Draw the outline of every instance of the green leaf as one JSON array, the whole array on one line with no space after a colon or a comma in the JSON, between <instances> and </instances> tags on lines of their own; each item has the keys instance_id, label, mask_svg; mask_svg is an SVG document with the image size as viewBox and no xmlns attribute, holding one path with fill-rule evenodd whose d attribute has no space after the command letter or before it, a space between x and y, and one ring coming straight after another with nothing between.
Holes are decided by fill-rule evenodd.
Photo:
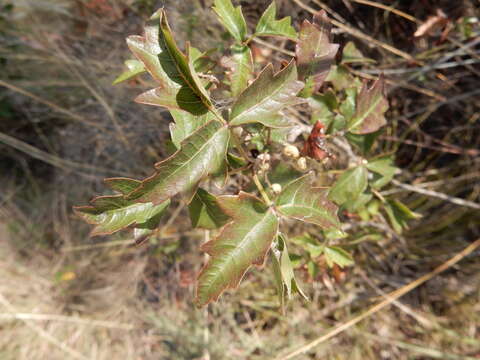
<instances>
[{"instance_id":1,"label":"green leaf","mask_svg":"<svg viewBox=\"0 0 480 360\"><path fill-rule=\"evenodd\" d=\"M404 204L397 200L387 200L384 204L387 215L393 228L397 233L401 233L403 229L408 228L408 221L410 220L417 219L421 217L421 215L413 212Z\"/></svg>"},{"instance_id":2,"label":"green leaf","mask_svg":"<svg viewBox=\"0 0 480 360\"><path fill-rule=\"evenodd\" d=\"M104 179L105 184L111 188L111 189L124 195L129 193L140 186L141 185L141 181L128 178L124 178L118 177L116 178L110 178Z\"/></svg>"},{"instance_id":3,"label":"green leaf","mask_svg":"<svg viewBox=\"0 0 480 360\"><path fill-rule=\"evenodd\" d=\"M349 132L345 134L345 136L349 142L358 148L364 155L369 153L375 141L382 132L381 128L379 131L363 135L361 134L354 134Z\"/></svg>"},{"instance_id":4,"label":"green leaf","mask_svg":"<svg viewBox=\"0 0 480 360\"><path fill-rule=\"evenodd\" d=\"M292 293L298 292L304 299L308 301L308 297L304 293L298 285L295 276L286 244L286 240L282 234L277 237L277 241L272 248L272 262L277 285L277 289L282 310L284 313L285 295L287 295L287 299L291 298Z\"/></svg>"},{"instance_id":5,"label":"green leaf","mask_svg":"<svg viewBox=\"0 0 480 360\"><path fill-rule=\"evenodd\" d=\"M347 201L356 199L367 187L368 183L368 173L365 166L360 165L345 171L337 180L330 190L328 197L332 200L341 205L347 202Z\"/></svg>"},{"instance_id":6,"label":"green leaf","mask_svg":"<svg viewBox=\"0 0 480 360\"><path fill-rule=\"evenodd\" d=\"M148 91L138 96L136 101L140 103L166 107L170 109L184 110L196 115L204 114L213 107L207 93L197 78L194 67L184 54L180 52L173 38L164 10L160 9L150 20L145 28L145 36L131 36L127 38L127 43L130 49L142 63L155 80L159 83L159 87Z\"/></svg>"},{"instance_id":7,"label":"green leaf","mask_svg":"<svg viewBox=\"0 0 480 360\"><path fill-rule=\"evenodd\" d=\"M277 236L278 226L278 219L273 209L254 196L242 192L237 196L222 196L217 198L222 210L234 220L225 226L217 238L205 243L202 247L211 257L199 275L196 300L197 306L202 306L218 298L225 289L237 287L245 273L252 264L261 266L273 240Z\"/></svg>"},{"instance_id":8,"label":"green leaf","mask_svg":"<svg viewBox=\"0 0 480 360\"><path fill-rule=\"evenodd\" d=\"M356 110L354 115L347 126L352 133L359 134L365 134L374 132L386 125L384 114L388 109L388 102L385 95L384 82L383 76L380 76L369 89L365 82L357 98L356 105Z\"/></svg>"},{"instance_id":9,"label":"green leaf","mask_svg":"<svg viewBox=\"0 0 480 360\"><path fill-rule=\"evenodd\" d=\"M354 198L351 198L344 203L343 206L347 211L352 212L357 212L365 210L365 205L372 199L373 195L369 188L367 188L367 189Z\"/></svg>"},{"instance_id":10,"label":"green leaf","mask_svg":"<svg viewBox=\"0 0 480 360\"><path fill-rule=\"evenodd\" d=\"M285 216L297 219L298 220L318 225L324 228L337 228L340 224L337 215L337 206L327 199L327 191L323 189L312 187L314 176L312 172L290 183L282 192L279 196L276 202L276 208L279 213Z\"/></svg>"},{"instance_id":11,"label":"green leaf","mask_svg":"<svg viewBox=\"0 0 480 360\"><path fill-rule=\"evenodd\" d=\"M181 149L165 160L160 162L155 165L156 171L153 175L143 181L139 187L126 196L127 199L143 202L152 202L157 204L181 192L195 190L200 181L210 175L219 173L225 166L225 162L229 139L229 133L228 128L217 121L211 121L199 129L181 143Z\"/></svg>"},{"instance_id":12,"label":"green leaf","mask_svg":"<svg viewBox=\"0 0 480 360\"><path fill-rule=\"evenodd\" d=\"M131 79L147 71L144 66L142 62L137 60L128 60L124 62L127 69L127 70L117 77L112 84L113 85L119 84L120 83Z\"/></svg>"},{"instance_id":13,"label":"green leaf","mask_svg":"<svg viewBox=\"0 0 480 360\"><path fill-rule=\"evenodd\" d=\"M275 75L272 64L267 65L262 71L256 80L242 92L233 105L230 120L230 125L236 125L259 122L266 126L273 127L281 127L286 126L283 116L279 113L283 108L304 102L306 100L297 97L298 92L303 88L304 84L297 80L297 70L293 61L286 67Z\"/></svg>"},{"instance_id":14,"label":"green leaf","mask_svg":"<svg viewBox=\"0 0 480 360\"><path fill-rule=\"evenodd\" d=\"M342 268L346 266L354 265L354 262L352 256L342 248L334 246L325 246L324 253L327 264L329 267L333 267L333 264L336 264Z\"/></svg>"},{"instance_id":15,"label":"green leaf","mask_svg":"<svg viewBox=\"0 0 480 360\"><path fill-rule=\"evenodd\" d=\"M198 129L206 124L215 118L214 114L210 112L202 115L197 116L192 114L185 111L177 110L169 110L175 122L170 124L170 128L171 138L173 143L177 149L179 149L182 141L188 137L192 134Z\"/></svg>"},{"instance_id":16,"label":"green leaf","mask_svg":"<svg viewBox=\"0 0 480 360\"><path fill-rule=\"evenodd\" d=\"M324 245L320 245L317 240L310 235L306 233L306 234L301 235L290 239L292 243L298 245L308 252L311 258L316 258L322 254L324 249Z\"/></svg>"},{"instance_id":17,"label":"green leaf","mask_svg":"<svg viewBox=\"0 0 480 360\"><path fill-rule=\"evenodd\" d=\"M222 210L219 205L216 197L205 190L199 187L189 206L189 212L192 226L207 229L215 229L224 225L228 222L229 218Z\"/></svg>"},{"instance_id":18,"label":"green leaf","mask_svg":"<svg viewBox=\"0 0 480 360\"><path fill-rule=\"evenodd\" d=\"M346 66L342 65L333 65L328 75L325 80L332 83L336 91L341 91L353 87L361 86L361 82L357 78L352 76L349 70Z\"/></svg>"},{"instance_id":19,"label":"green leaf","mask_svg":"<svg viewBox=\"0 0 480 360\"><path fill-rule=\"evenodd\" d=\"M364 57L362 53L358 49L353 42L349 41L345 46L343 50L341 63L343 64L358 63L375 63L376 61L372 59Z\"/></svg>"},{"instance_id":20,"label":"green leaf","mask_svg":"<svg viewBox=\"0 0 480 360\"><path fill-rule=\"evenodd\" d=\"M321 87L329 72L340 45L331 43L331 24L325 12L323 10L314 15L312 24L307 20L303 21L300 30L298 42L296 46L296 59L298 70L300 80L305 80L312 76L313 90L314 93Z\"/></svg>"},{"instance_id":21,"label":"green leaf","mask_svg":"<svg viewBox=\"0 0 480 360\"><path fill-rule=\"evenodd\" d=\"M390 155L385 157L382 157L372 161L367 164L366 166L370 171L374 172L374 176L372 180L370 180L370 185L375 189L379 189L389 183L393 178L397 169L393 164L393 159Z\"/></svg>"},{"instance_id":22,"label":"green leaf","mask_svg":"<svg viewBox=\"0 0 480 360\"><path fill-rule=\"evenodd\" d=\"M223 60L222 65L229 69L229 75L231 92L234 97L238 96L248 85L248 83L253 73L253 62L251 50L248 46L240 45L236 44L231 47L231 57L225 58Z\"/></svg>"},{"instance_id":23,"label":"green leaf","mask_svg":"<svg viewBox=\"0 0 480 360\"><path fill-rule=\"evenodd\" d=\"M220 21L223 25L234 38L239 42L243 42L246 38L247 30L247 26L244 18L242 13L241 6L235 8L230 0L215 0L213 9L218 16Z\"/></svg>"},{"instance_id":24,"label":"green leaf","mask_svg":"<svg viewBox=\"0 0 480 360\"><path fill-rule=\"evenodd\" d=\"M261 17L256 27L255 36L281 36L289 38L293 40L297 40L297 34L295 30L291 25L291 17L286 17L280 20L275 20L276 16L276 5L273 0L270 5L265 11Z\"/></svg>"},{"instance_id":25,"label":"green leaf","mask_svg":"<svg viewBox=\"0 0 480 360\"><path fill-rule=\"evenodd\" d=\"M95 226L91 233L91 236L108 235L133 225L145 228L152 219L156 220L163 215L170 202L169 200L163 202L158 205L151 203L136 203L124 199L123 195L114 195L112 196L104 196L98 197L92 200L92 206L75 207L74 210L83 220Z\"/></svg>"}]
</instances>

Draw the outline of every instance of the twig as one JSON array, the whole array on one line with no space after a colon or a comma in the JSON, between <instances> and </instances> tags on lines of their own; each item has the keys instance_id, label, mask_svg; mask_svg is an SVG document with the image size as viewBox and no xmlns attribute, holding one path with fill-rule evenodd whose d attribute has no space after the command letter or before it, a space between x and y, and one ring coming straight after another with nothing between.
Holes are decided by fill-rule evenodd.
<instances>
[{"instance_id":1,"label":"twig","mask_svg":"<svg viewBox=\"0 0 480 360\"><path fill-rule=\"evenodd\" d=\"M450 196L443 193L425 189L411 185L401 183L393 178L392 183L401 188L424 195L441 199L460 206L469 207L475 209L480 210L480 204L467 200L455 197Z\"/></svg>"}]
</instances>

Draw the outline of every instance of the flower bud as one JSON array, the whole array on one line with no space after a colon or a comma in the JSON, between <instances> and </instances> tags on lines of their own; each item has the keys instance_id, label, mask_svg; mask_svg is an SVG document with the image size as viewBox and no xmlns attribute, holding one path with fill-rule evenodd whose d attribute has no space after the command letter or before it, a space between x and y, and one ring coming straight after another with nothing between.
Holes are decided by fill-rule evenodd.
<instances>
[{"instance_id":1,"label":"flower bud","mask_svg":"<svg viewBox=\"0 0 480 360\"><path fill-rule=\"evenodd\" d=\"M282 186L280 184L276 183L274 183L273 185L272 183L271 189L274 194L279 194L282 190Z\"/></svg>"},{"instance_id":2,"label":"flower bud","mask_svg":"<svg viewBox=\"0 0 480 360\"><path fill-rule=\"evenodd\" d=\"M298 158L300 154L299 150L296 146L292 145L286 145L283 150L283 154L288 157L294 158Z\"/></svg>"},{"instance_id":3,"label":"flower bud","mask_svg":"<svg viewBox=\"0 0 480 360\"><path fill-rule=\"evenodd\" d=\"M307 165L306 158L304 157L300 157L297 161L297 166L298 166L300 170L305 170L307 169Z\"/></svg>"}]
</instances>

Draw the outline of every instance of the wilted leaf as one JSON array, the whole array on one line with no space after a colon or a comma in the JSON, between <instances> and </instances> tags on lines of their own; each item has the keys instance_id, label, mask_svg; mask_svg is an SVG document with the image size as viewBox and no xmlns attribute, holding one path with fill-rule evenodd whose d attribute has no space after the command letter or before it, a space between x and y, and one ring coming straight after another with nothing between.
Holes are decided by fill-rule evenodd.
<instances>
[{"instance_id":1,"label":"wilted leaf","mask_svg":"<svg viewBox=\"0 0 480 360\"><path fill-rule=\"evenodd\" d=\"M297 71L295 65L292 60L288 66L276 74L274 74L273 66L270 64L265 67L255 81L240 94L233 106L230 118L230 125L236 125L259 122L268 127L282 127L286 125L282 115L278 112L288 106L296 105L305 101L297 96L298 92L303 88L304 84L297 80Z\"/></svg>"},{"instance_id":2,"label":"wilted leaf","mask_svg":"<svg viewBox=\"0 0 480 360\"><path fill-rule=\"evenodd\" d=\"M343 64L356 63L375 63L375 60L368 58L364 57L362 53L358 49L353 42L352 43L351 41L346 44L344 48L343 47L342 59L341 63Z\"/></svg>"},{"instance_id":3,"label":"wilted leaf","mask_svg":"<svg viewBox=\"0 0 480 360\"><path fill-rule=\"evenodd\" d=\"M222 210L219 205L216 197L205 190L199 187L189 206L189 212L192 226L207 229L215 229L224 225L228 222L229 218Z\"/></svg>"},{"instance_id":4,"label":"wilted leaf","mask_svg":"<svg viewBox=\"0 0 480 360\"><path fill-rule=\"evenodd\" d=\"M151 176L143 181L139 187L126 196L129 199L144 202L152 202L157 204L181 192L194 190L200 181L209 175L216 174L224 168L229 139L229 132L227 127L216 121L211 121L199 129L181 143L181 149L165 160L160 162L155 165L157 171Z\"/></svg>"},{"instance_id":5,"label":"wilted leaf","mask_svg":"<svg viewBox=\"0 0 480 360\"><path fill-rule=\"evenodd\" d=\"M384 114L388 109L388 102L385 95L384 82L383 76L381 76L369 89L366 83L364 84L357 98L356 105L356 110L354 115L348 125L350 132L357 134L365 134L374 132L378 130L386 124Z\"/></svg>"},{"instance_id":6,"label":"wilted leaf","mask_svg":"<svg viewBox=\"0 0 480 360\"><path fill-rule=\"evenodd\" d=\"M142 62L137 60L128 60L124 62L127 69L127 70L117 77L112 84L115 85L120 83L131 79L142 73L146 72L147 71L144 66Z\"/></svg>"},{"instance_id":7,"label":"wilted leaf","mask_svg":"<svg viewBox=\"0 0 480 360\"><path fill-rule=\"evenodd\" d=\"M276 5L274 0L270 5L265 11L261 17L256 27L255 35L260 36L281 36L289 38L293 40L297 40L297 34L295 30L291 25L291 17L286 17L280 20L275 20L276 16Z\"/></svg>"},{"instance_id":8,"label":"wilted leaf","mask_svg":"<svg viewBox=\"0 0 480 360\"><path fill-rule=\"evenodd\" d=\"M223 59L222 65L229 68L229 75L231 92L234 97L238 96L247 86L253 72L253 62L251 50L248 46L240 45L235 44L231 48L231 57Z\"/></svg>"},{"instance_id":9,"label":"wilted leaf","mask_svg":"<svg viewBox=\"0 0 480 360\"><path fill-rule=\"evenodd\" d=\"M388 201L384 204L387 215L393 228L397 233L401 233L404 228L408 228L408 221L410 220L417 219L421 217L421 215L413 212L404 204L397 200L386 200Z\"/></svg>"},{"instance_id":10,"label":"wilted leaf","mask_svg":"<svg viewBox=\"0 0 480 360\"><path fill-rule=\"evenodd\" d=\"M169 199L158 205L151 203L136 203L124 199L123 195L114 195L112 196L104 196L98 197L92 200L92 206L75 207L74 210L85 221L95 226L91 233L91 236L104 235L108 235L133 225L141 227L153 219L158 219L164 212L170 203Z\"/></svg>"},{"instance_id":11,"label":"wilted leaf","mask_svg":"<svg viewBox=\"0 0 480 360\"><path fill-rule=\"evenodd\" d=\"M387 156L369 162L366 166L370 171L374 172L374 176L372 180L370 180L370 185L375 189L379 189L389 183L393 178L397 169L393 164L393 157Z\"/></svg>"},{"instance_id":12,"label":"wilted leaf","mask_svg":"<svg viewBox=\"0 0 480 360\"><path fill-rule=\"evenodd\" d=\"M352 256L342 248L335 246L325 246L324 253L327 264L329 267L333 267L334 264L336 264L342 268L346 266L354 265L354 262Z\"/></svg>"},{"instance_id":13,"label":"wilted leaf","mask_svg":"<svg viewBox=\"0 0 480 360\"><path fill-rule=\"evenodd\" d=\"M334 228L340 225L337 215L337 206L327 199L327 191L323 189L311 187L314 177L313 173L309 173L286 186L276 201L276 208L279 213L285 216L294 218L298 220L316 224L324 228Z\"/></svg>"},{"instance_id":14,"label":"wilted leaf","mask_svg":"<svg viewBox=\"0 0 480 360\"><path fill-rule=\"evenodd\" d=\"M280 234L277 238L277 241L272 248L272 262L277 285L277 289L282 310L284 313L285 297L285 292L287 296L287 300L291 298L292 293L298 292L306 301L308 298L301 289L296 281L291 260L290 259L284 236Z\"/></svg>"},{"instance_id":15,"label":"wilted leaf","mask_svg":"<svg viewBox=\"0 0 480 360\"><path fill-rule=\"evenodd\" d=\"M237 287L248 268L253 264L260 266L264 263L264 259L278 230L278 219L273 210L260 200L253 196L242 192L237 196L224 196L218 197L218 201L224 212L234 219L225 226L217 238L205 243L201 248L212 256L199 275L196 300L198 306L202 306L217 299L225 289Z\"/></svg>"},{"instance_id":16,"label":"wilted leaf","mask_svg":"<svg viewBox=\"0 0 480 360\"><path fill-rule=\"evenodd\" d=\"M246 40L247 26L244 18L242 13L241 6L235 8L230 0L215 0L213 9L217 14L220 21L228 31L238 42L242 42Z\"/></svg>"},{"instance_id":17,"label":"wilted leaf","mask_svg":"<svg viewBox=\"0 0 480 360\"><path fill-rule=\"evenodd\" d=\"M368 173L365 167L360 165L345 171L337 180L334 184L330 190L328 197L332 200L341 205L350 200L354 200L367 188L368 182Z\"/></svg>"},{"instance_id":18,"label":"wilted leaf","mask_svg":"<svg viewBox=\"0 0 480 360\"><path fill-rule=\"evenodd\" d=\"M159 87L148 91L138 96L136 102L166 107L170 109L177 109L184 110L196 115L204 114L213 107L205 90L196 78L196 73L185 55L180 52L174 40L163 9L160 9L150 20L145 29L145 36L131 36L127 38L127 43L130 49L142 63L155 80L159 83Z\"/></svg>"},{"instance_id":19,"label":"wilted leaf","mask_svg":"<svg viewBox=\"0 0 480 360\"><path fill-rule=\"evenodd\" d=\"M298 41L296 47L296 58L300 80L307 80L310 76L314 93L320 88L327 76L336 54L340 45L331 43L331 24L325 12L323 10L314 15L312 24L308 20L304 20L301 26Z\"/></svg>"},{"instance_id":20,"label":"wilted leaf","mask_svg":"<svg viewBox=\"0 0 480 360\"><path fill-rule=\"evenodd\" d=\"M170 128L171 138L174 145L179 149L182 141L186 138L192 134L198 129L206 124L215 118L214 114L211 112L201 115L194 115L185 111L177 110L169 110L175 122L170 124Z\"/></svg>"}]
</instances>

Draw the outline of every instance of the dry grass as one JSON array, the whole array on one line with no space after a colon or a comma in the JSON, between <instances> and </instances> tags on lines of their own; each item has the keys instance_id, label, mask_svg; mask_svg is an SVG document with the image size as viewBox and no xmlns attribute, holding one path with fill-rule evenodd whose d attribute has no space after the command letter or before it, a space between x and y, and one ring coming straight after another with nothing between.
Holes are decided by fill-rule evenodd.
<instances>
[{"instance_id":1,"label":"dry grass","mask_svg":"<svg viewBox=\"0 0 480 360\"><path fill-rule=\"evenodd\" d=\"M207 309L194 309L192 279L203 261L197 250L205 235L202 231L190 231L186 211L178 201L171 208L179 215L164 228L165 238L141 248L130 247L128 235L88 240L86 227L71 216L71 205L84 202L91 194L104 191L101 178L113 175L141 176L150 172L151 164L167 154L168 119L162 110L136 105L131 100L148 82L114 87L110 85L128 55L123 38L139 31L144 17L160 2L145 0L97 1L15 0L16 8L8 17L0 13L0 65L5 65L0 77L0 175L0 204L0 360L69 359L272 359L323 335L329 328L342 324L384 298L383 294L410 283L480 238L480 212L468 205L479 203L480 96L478 92L480 45L478 23L472 27L476 35L467 39L462 36L457 22L480 11L475 1L401 1L396 9L408 14L389 12L396 3L359 0L329 1L277 1L280 11L298 20L310 16L308 9L326 8L340 27L335 34L340 43L353 39L366 55L377 60L377 64L354 68L362 76L368 77L384 70L390 83L391 122L378 151L397 151L397 165L402 168L398 183L415 185L414 193L398 185L389 189L423 217L398 237L379 227L377 237L363 237L369 224L361 224L355 237L349 239L357 263L342 284L336 284L328 274L305 286L312 301L306 304L295 298L284 317L278 313L270 271L251 271L237 292L228 294ZM477 251L443 273L400 299L398 303L373 315L339 335L319 345L297 359L474 359L480 357L480 264ZM218 42L218 27L200 1L181 2L165 1L179 37L206 49ZM442 43L437 36L412 39L418 24L434 13L440 6L456 25ZM268 1L242 1L249 20L256 20ZM288 44L276 41L275 46L291 52Z\"/></svg>"}]
</instances>

